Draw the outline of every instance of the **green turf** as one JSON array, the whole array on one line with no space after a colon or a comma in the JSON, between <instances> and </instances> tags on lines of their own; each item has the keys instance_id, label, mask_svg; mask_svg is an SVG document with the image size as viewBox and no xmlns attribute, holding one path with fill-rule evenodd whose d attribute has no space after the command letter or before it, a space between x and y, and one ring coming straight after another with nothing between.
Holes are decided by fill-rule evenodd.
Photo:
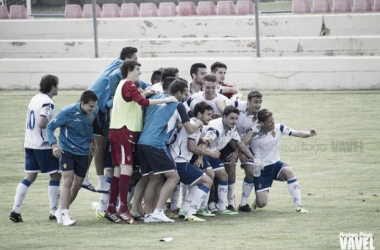
<instances>
[{"instance_id":1,"label":"green turf","mask_svg":"<svg viewBox=\"0 0 380 250\"><path fill-rule=\"evenodd\" d=\"M281 159L291 165L300 184L304 206L310 210L310 214L298 214L293 212L291 200L285 183L275 182L270 192L269 204L255 213L228 217L218 216L203 223L194 223L178 222L171 224L140 225L134 226L113 224L95 218L90 204L98 199L98 195L82 190L71 208L71 215L78 221L76 226L64 228L48 220L47 176L40 176L30 189L22 207L24 223L14 224L7 219L12 206L16 187L23 177L24 156L23 151L23 142L27 104L36 91L0 91L0 100L5 108L1 110L0 130L1 134L0 153L0 167L1 171L0 184L1 197L0 208L0 249L163 249L339 249L339 233L371 233L375 235L375 247L380 250L380 191L379 184L380 168L379 159L380 137L379 131L380 101L380 91L342 92L264 92L263 107L271 109L275 112L275 120L295 129L302 130L316 128L318 135L312 138L302 139L291 137L283 138L282 145ZM79 98L80 91L61 91L55 99L58 108L73 102ZM238 202L240 199L243 173L239 168L236 192ZM158 242L162 237L172 237L173 241L169 243ZM92 167L90 177L94 185L97 181ZM251 196L249 202L254 201Z\"/></svg>"}]
</instances>

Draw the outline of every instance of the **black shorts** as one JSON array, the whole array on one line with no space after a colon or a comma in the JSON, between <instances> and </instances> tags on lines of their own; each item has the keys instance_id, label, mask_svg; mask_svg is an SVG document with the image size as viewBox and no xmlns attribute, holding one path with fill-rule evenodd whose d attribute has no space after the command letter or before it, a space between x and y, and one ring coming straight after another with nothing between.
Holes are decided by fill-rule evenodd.
<instances>
[{"instance_id":1,"label":"black shorts","mask_svg":"<svg viewBox=\"0 0 380 250\"><path fill-rule=\"evenodd\" d=\"M76 155L69 152L65 151L60 158L59 163L60 167L60 171L64 172L65 171L69 171L73 170L76 175L81 178L85 178L88 166L88 155L83 156L81 155Z\"/></svg>"},{"instance_id":2,"label":"black shorts","mask_svg":"<svg viewBox=\"0 0 380 250\"><path fill-rule=\"evenodd\" d=\"M159 149L148 145L144 145L138 144L137 147L138 156L142 175L145 176L151 173L156 174L160 174L173 171L176 171L176 166L173 160L170 155L166 149Z\"/></svg>"},{"instance_id":3,"label":"black shorts","mask_svg":"<svg viewBox=\"0 0 380 250\"><path fill-rule=\"evenodd\" d=\"M93 125L93 129L94 135L100 136L104 136L107 138L108 138L110 122L109 115L109 110L107 109L105 113L99 110L97 118L94 120Z\"/></svg>"}]
</instances>

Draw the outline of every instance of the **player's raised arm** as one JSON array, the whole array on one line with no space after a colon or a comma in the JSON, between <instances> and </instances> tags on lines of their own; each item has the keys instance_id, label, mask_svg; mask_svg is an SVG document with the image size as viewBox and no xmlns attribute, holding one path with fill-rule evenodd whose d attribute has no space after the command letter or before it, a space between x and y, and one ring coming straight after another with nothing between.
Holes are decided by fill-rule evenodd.
<instances>
[{"instance_id":1,"label":"player's raised arm","mask_svg":"<svg viewBox=\"0 0 380 250\"><path fill-rule=\"evenodd\" d=\"M299 131L293 130L291 136L302 138L306 138L315 136L317 135L316 128L315 130L314 128L309 131Z\"/></svg>"}]
</instances>

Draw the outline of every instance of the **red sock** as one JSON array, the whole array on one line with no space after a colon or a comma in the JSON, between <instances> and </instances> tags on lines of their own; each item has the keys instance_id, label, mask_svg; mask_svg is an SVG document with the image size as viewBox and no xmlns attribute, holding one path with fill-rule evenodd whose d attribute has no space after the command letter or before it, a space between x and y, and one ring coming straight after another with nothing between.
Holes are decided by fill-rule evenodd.
<instances>
[{"instance_id":1,"label":"red sock","mask_svg":"<svg viewBox=\"0 0 380 250\"><path fill-rule=\"evenodd\" d=\"M110 190L110 195L109 204L107 210L108 213L116 213L116 204L119 193L119 178L114 176L113 176L111 181Z\"/></svg>"},{"instance_id":2,"label":"red sock","mask_svg":"<svg viewBox=\"0 0 380 250\"><path fill-rule=\"evenodd\" d=\"M119 183L120 197L120 212L127 212L128 210L128 204L127 200L129 188L130 178L130 176L126 175L120 175Z\"/></svg>"}]
</instances>

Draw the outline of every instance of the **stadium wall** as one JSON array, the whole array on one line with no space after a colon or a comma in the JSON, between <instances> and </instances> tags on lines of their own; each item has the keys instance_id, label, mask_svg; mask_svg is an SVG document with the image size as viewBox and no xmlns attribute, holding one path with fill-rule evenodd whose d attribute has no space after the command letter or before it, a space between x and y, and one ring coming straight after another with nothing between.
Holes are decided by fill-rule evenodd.
<instances>
[{"instance_id":1,"label":"stadium wall","mask_svg":"<svg viewBox=\"0 0 380 250\"><path fill-rule=\"evenodd\" d=\"M99 58L112 58L117 56L118 50L128 44L138 47L140 57L256 57L255 23L254 17L246 16L194 16L190 17L110 18L98 18ZM380 13L363 13L345 14L329 14L324 17L326 25L330 30L330 36L319 36L322 25L322 14L302 15L260 15L260 37L261 53L263 57L310 56L380 56L380 25L374 25L380 22ZM0 58L94 58L93 23L92 19L31 19L29 20L0 20Z\"/></svg>"},{"instance_id":2,"label":"stadium wall","mask_svg":"<svg viewBox=\"0 0 380 250\"><path fill-rule=\"evenodd\" d=\"M362 57L291 57L281 58L237 58L224 57L217 60L226 63L228 67L226 82L232 84L241 89L280 90L369 90L380 89L380 57ZM86 89L100 70L101 70L113 59L109 58L95 59L69 59L0 59L0 89L37 89L41 77L46 74L53 74L60 77L60 89ZM160 67L177 67L180 71L180 76L186 79L190 79L189 69L192 64L198 62L203 62L209 67L216 59L208 58L140 58L139 61L142 65L142 71L141 80L150 82L151 72Z\"/></svg>"},{"instance_id":3,"label":"stadium wall","mask_svg":"<svg viewBox=\"0 0 380 250\"><path fill-rule=\"evenodd\" d=\"M354 14L329 14L324 17L327 26L331 32L330 36L319 36L322 23L322 14L289 15L260 15L261 58L256 58L255 28L254 17L246 16L208 16L149 18L102 18L98 20L99 50L100 59L94 59L94 49L92 19L50 19L0 20L0 89L36 89L42 75L50 73L59 76L61 89L85 89L99 72L113 59L117 57L121 48L128 45L137 47L139 60L143 65L141 79L149 82L152 71L160 67L178 67L183 78L190 79L189 70L192 63L202 62L209 66L216 61L225 62L228 67L227 82L241 88L256 88L264 90L337 90L380 89L380 24L380 13L356 13Z\"/></svg>"}]
</instances>

